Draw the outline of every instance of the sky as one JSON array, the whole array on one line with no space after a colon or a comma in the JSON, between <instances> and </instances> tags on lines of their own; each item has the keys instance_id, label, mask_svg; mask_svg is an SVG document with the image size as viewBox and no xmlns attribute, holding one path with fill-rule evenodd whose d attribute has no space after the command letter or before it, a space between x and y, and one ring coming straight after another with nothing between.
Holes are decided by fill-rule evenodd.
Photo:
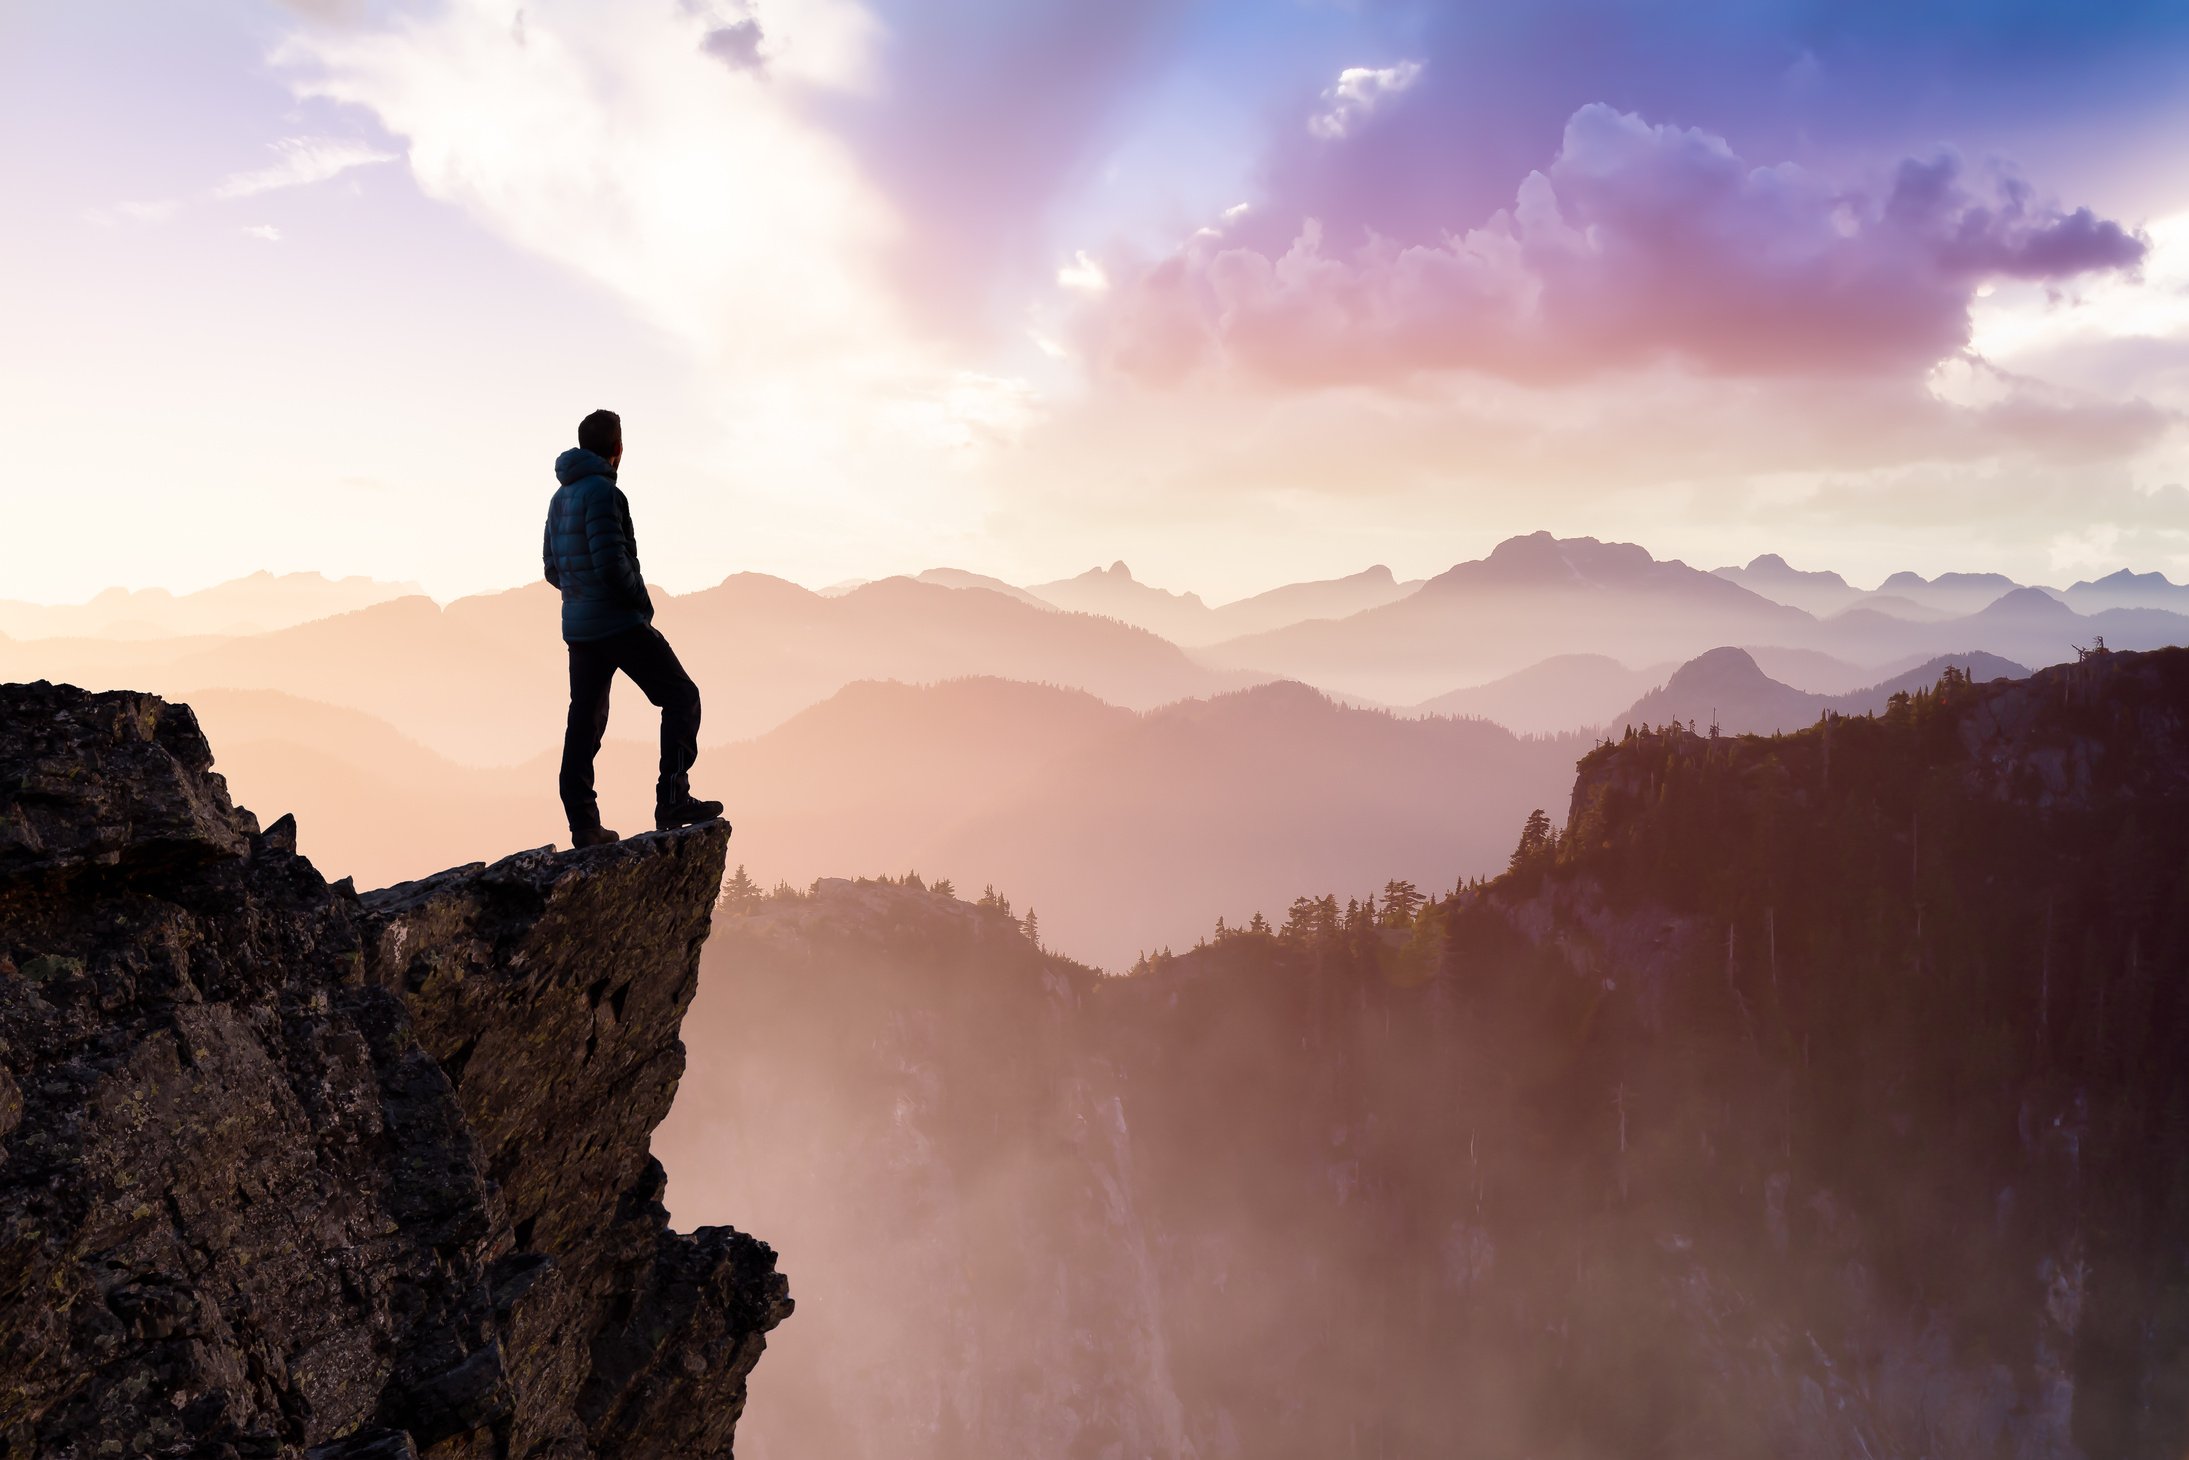
<instances>
[{"instance_id":1,"label":"sky","mask_svg":"<svg viewBox=\"0 0 2189 1460\"><path fill-rule=\"evenodd\" d=\"M2189 575L2189 166L2189 5L2078 0L1544 0L1531 4L1353 0L0 0L0 414L10 438L0 597L76 602L109 585L193 588L265 567L418 581L442 597L529 581L554 458L598 405L625 416L625 472L648 577L679 590L758 570L818 586L948 564L1033 583L1122 558L1145 580L1219 600L1381 563L1418 577L1533 529L1629 540L1707 568L1769 552L1871 583L1894 571L1992 570L2059 585L2124 567Z\"/></svg>"}]
</instances>

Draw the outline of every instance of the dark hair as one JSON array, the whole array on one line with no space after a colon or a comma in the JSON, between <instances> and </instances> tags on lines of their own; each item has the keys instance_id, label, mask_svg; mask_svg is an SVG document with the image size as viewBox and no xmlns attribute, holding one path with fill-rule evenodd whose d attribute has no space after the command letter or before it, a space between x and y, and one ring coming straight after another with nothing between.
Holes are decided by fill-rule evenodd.
<instances>
[{"instance_id":1,"label":"dark hair","mask_svg":"<svg viewBox=\"0 0 2189 1460\"><path fill-rule=\"evenodd\" d=\"M593 411L580 422L578 429L578 445L605 458L619 454L622 448L621 418L614 412L602 409Z\"/></svg>"}]
</instances>

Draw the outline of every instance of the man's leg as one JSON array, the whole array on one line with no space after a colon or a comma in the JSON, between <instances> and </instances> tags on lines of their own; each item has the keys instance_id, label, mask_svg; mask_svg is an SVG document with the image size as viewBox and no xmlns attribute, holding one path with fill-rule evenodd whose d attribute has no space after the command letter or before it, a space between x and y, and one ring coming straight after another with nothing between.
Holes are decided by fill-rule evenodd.
<instances>
[{"instance_id":1,"label":"man's leg","mask_svg":"<svg viewBox=\"0 0 2189 1460\"><path fill-rule=\"evenodd\" d=\"M667 639L648 626L618 637L621 667L662 713L657 808L680 804L690 797L689 772L697 756L697 741L701 720L700 690L683 669Z\"/></svg>"},{"instance_id":2,"label":"man's leg","mask_svg":"<svg viewBox=\"0 0 2189 1460\"><path fill-rule=\"evenodd\" d=\"M597 829L600 822L594 783L594 762L609 720L611 685L617 657L607 641L569 644L570 702L559 777L560 795L573 833Z\"/></svg>"}]
</instances>

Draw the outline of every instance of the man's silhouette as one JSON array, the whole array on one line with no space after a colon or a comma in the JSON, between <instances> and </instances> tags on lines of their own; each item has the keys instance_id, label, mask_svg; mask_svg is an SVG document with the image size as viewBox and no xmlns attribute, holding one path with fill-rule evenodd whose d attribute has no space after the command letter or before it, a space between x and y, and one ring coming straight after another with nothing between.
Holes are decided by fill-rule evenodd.
<instances>
[{"instance_id":1,"label":"man's silhouette","mask_svg":"<svg viewBox=\"0 0 2189 1460\"><path fill-rule=\"evenodd\" d=\"M577 447L560 454L554 466L559 485L549 505L543 544L544 575L562 594L561 624L569 655L570 702L559 782L574 846L585 847L617 841L617 833L601 826L594 786L594 761L609 719L611 682L619 669L633 680L662 714L655 824L659 831L720 817L722 803L694 799L687 776L696 756L701 713L700 693L664 637L652 627L653 608L639 568L628 502L616 479L623 449L620 417L600 409L580 421Z\"/></svg>"}]
</instances>

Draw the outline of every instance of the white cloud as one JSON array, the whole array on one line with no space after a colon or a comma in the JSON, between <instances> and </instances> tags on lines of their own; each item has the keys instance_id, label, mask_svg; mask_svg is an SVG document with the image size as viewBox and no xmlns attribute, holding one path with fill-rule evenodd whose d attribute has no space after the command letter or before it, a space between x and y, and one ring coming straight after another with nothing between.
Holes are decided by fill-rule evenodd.
<instances>
[{"instance_id":1,"label":"white cloud","mask_svg":"<svg viewBox=\"0 0 2189 1460\"><path fill-rule=\"evenodd\" d=\"M270 224L247 225L240 230L246 235L269 242L280 242L282 235L278 227Z\"/></svg>"},{"instance_id":2,"label":"white cloud","mask_svg":"<svg viewBox=\"0 0 2189 1460\"><path fill-rule=\"evenodd\" d=\"M1322 93L1327 106L1309 120L1309 132L1316 137L1334 140L1348 136L1356 125L1389 99L1410 89L1423 73L1423 62L1406 59L1393 66L1379 68L1353 67L1342 70L1336 84Z\"/></svg>"},{"instance_id":3,"label":"white cloud","mask_svg":"<svg viewBox=\"0 0 2189 1460\"><path fill-rule=\"evenodd\" d=\"M213 189L214 198L226 200L325 181L353 168L398 160L398 154L352 140L322 137L291 137L271 144L278 160L268 167L231 175Z\"/></svg>"},{"instance_id":4,"label":"white cloud","mask_svg":"<svg viewBox=\"0 0 2189 1460\"><path fill-rule=\"evenodd\" d=\"M854 517L869 534L925 541L979 514L956 476L979 450L1010 443L1036 408L1020 381L967 372L901 309L889 269L902 224L848 147L813 116L815 91L855 92L869 85L877 27L849 0L776 0L765 8L768 76L733 85L697 41L721 13L709 6L607 8L574 0L534 0L525 7L525 41L514 41L501 0L449 0L430 19L293 35L277 58L298 71L301 93L363 107L404 144L419 189L512 244L604 289L691 352L722 434L710 465L752 497L748 505L802 531Z\"/></svg>"},{"instance_id":5,"label":"white cloud","mask_svg":"<svg viewBox=\"0 0 2189 1460\"><path fill-rule=\"evenodd\" d=\"M1980 290L1971 312L1972 348L1992 359L2030 359L2085 340L2189 336L2189 214L2176 214L2148 222L2142 230L2150 245L2140 267L2133 273L2108 273L2077 281L2071 292L2043 283L2018 283Z\"/></svg>"},{"instance_id":6,"label":"white cloud","mask_svg":"<svg viewBox=\"0 0 2189 1460\"><path fill-rule=\"evenodd\" d=\"M1057 283L1066 288L1088 293L1100 293L1108 288L1109 280L1101 266L1084 251L1079 251L1072 263L1060 269L1057 275Z\"/></svg>"}]
</instances>

